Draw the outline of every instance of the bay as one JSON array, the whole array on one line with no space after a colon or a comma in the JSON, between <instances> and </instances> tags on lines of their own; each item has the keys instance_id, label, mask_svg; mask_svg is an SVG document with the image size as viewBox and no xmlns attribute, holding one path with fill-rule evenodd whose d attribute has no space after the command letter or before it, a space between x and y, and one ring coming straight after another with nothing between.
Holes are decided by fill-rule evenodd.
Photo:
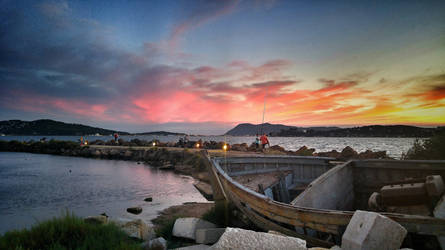
<instances>
[{"instance_id":1,"label":"bay","mask_svg":"<svg viewBox=\"0 0 445 250\"><path fill-rule=\"evenodd\" d=\"M105 212L108 216L132 219L140 218L147 222L156 217L159 211L174 205L179 205L185 202L202 202L206 201L193 186L193 178L176 174L172 172L158 170L149 166L128 161L104 160L25 153L0 152L0 234L9 230L29 227L36 222L59 216L68 211L80 216L96 215ZM126 212L126 207L141 206L144 211L138 215L133 215ZM153 202L144 202L145 197L153 197Z\"/></svg>"}]
</instances>

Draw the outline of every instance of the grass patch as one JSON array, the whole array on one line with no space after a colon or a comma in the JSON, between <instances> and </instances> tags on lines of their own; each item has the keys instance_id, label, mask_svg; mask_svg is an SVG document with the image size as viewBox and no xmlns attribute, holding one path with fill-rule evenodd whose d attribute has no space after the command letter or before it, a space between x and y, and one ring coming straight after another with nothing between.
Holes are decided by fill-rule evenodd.
<instances>
[{"instance_id":1,"label":"grass patch","mask_svg":"<svg viewBox=\"0 0 445 250\"><path fill-rule=\"evenodd\" d=\"M122 230L112 223L104 225L100 225L87 223L82 219L72 214L67 213L60 218L56 218L39 223L30 229L26 229L7 232L0 237L0 249L140 249L140 245L141 241L129 238Z\"/></svg>"}]
</instances>

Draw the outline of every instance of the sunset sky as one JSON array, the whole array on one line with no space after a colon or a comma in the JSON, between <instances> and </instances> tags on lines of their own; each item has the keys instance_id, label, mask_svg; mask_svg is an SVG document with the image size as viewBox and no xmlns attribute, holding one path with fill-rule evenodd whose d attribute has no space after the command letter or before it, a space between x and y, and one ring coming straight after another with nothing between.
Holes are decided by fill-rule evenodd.
<instances>
[{"instance_id":1,"label":"sunset sky","mask_svg":"<svg viewBox=\"0 0 445 250\"><path fill-rule=\"evenodd\" d=\"M265 122L301 126L351 126L375 124L407 124L425 126L445 125L445 1L265 1L172 1L30 1L0 0L0 120L18 119L31 120L44 118L134 132L162 130L203 134L222 134L238 123L261 123L264 104L266 105Z\"/></svg>"}]
</instances>

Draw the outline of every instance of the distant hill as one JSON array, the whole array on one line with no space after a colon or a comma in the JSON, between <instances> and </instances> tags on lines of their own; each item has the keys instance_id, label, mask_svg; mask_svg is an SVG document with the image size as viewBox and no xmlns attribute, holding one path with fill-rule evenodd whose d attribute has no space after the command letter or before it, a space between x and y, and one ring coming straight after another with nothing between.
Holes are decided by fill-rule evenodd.
<instances>
[{"instance_id":1,"label":"distant hill","mask_svg":"<svg viewBox=\"0 0 445 250\"><path fill-rule=\"evenodd\" d=\"M371 126L367 126L348 128L344 128L328 129L324 130L307 128L308 129L303 130L292 128L286 129L288 130L283 130L277 133L273 133L272 135L277 136L314 137L419 137L417 138L426 137L430 137L438 129L434 128L423 128L414 126L398 125L373 125Z\"/></svg>"},{"instance_id":2,"label":"distant hill","mask_svg":"<svg viewBox=\"0 0 445 250\"><path fill-rule=\"evenodd\" d=\"M269 124L271 123L257 124L243 123L238 125L227 132L226 131L226 135L239 136L253 136L257 134L265 133L269 135L274 135L278 134L282 131L286 131L291 129L293 131L303 131L309 129L320 131L338 129L338 127L316 127L306 128L300 127L290 126L279 124Z\"/></svg>"},{"instance_id":3,"label":"distant hill","mask_svg":"<svg viewBox=\"0 0 445 250\"><path fill-rule=\"evenodd\" d=\"M57 121L46 119L40 119L42 120L28 121L14 120L0 121L0 133L8 135L79 135L77 136L86 135L95 135L93 134L109 135L117 132L122 135L126 135L130 133L125 132L105 129L94 127L78 124L73 124Z\"/></svg>"},{"instance_id":4,"label":"distant hill","mask_svg":"<svg viewBox=\"0 0 445 250\"><path fill-rule=\"evenodd\" d=\"M248 123L242 123L227 132L226 135L239 136L253 136L260 133L261 129L265 133L272 136L295 137L416 137L420 138L425 137L429 137L438 129L434 128L423 128L414 126L400 125L375 125L349 128L329 127L304 127L288 126L280 124L272 124L266 123L262 125L260 124L257 125Z\"/></svg>"},{"instance_id":5,"label":"distant hill","mask_svg":"<svg viewBox=\"0 0 445 250\"><path fill-rule=\"evenodd\" d=\"M131 135L157 135L166 136L171 135L180 136L187 135L184 133L179 133L163 131L154 131L156 132L151 132L135 133Z\"/></svg>"},{"instance_id":6,"label":"distant hill","mask_svg":"<svg viewBox=\"0 0 445 250\"><path fill-rule=\"evenodd\" d=\"M226 131L226 135L239 136L246 136L250 135L251 136L262 133L271 134L269 133L280 132L281 130L285 130L291 128L295 128L295 127L278 124L276 124L264 123L263 125L259 124L258 125L247 123L241 123L243 124L239 124L235 127L227 132Z\"/></svg>"}]
</instances>

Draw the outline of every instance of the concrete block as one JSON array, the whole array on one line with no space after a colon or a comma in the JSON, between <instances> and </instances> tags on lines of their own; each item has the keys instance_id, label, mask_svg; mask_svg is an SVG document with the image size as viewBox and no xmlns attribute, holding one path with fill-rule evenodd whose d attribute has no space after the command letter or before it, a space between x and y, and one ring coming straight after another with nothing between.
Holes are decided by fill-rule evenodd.
<instances>
[{"instance_id":1,"label":"concrete block","mask_svg":"<svg viewBox=\"0 0 445 250\"><path fill-rule=\"evenodd\" d=\"M225 231L225 228L208 228L206 229L197 229L195 234L196 238L196 243L203 244L212 244L218 241L221 236Z\"/></svg>"},{"instance_id":2,"label":"concrete block","mask_svg":"<svg viewBox=\"0 0 445 250\"><path fill-rule=\"evenodd\" d=\"M443 195L439 201L437 203L433 211L433 214L435 218L438 218L445 219L445 195ZM442 249L445 249L445 236L439 236L437 238Z\"/></svg>"},{"instance_id":3,"label":"concrete block","mask_svg":"<svg viewBox=\"0 0 445 250\"><path fill-rule=\"evenodd\" d=\"M190 217L188 218L178 218L175 222L173 229L173 235L177 237L179 237L191 239L195 240L196 238L196 230L199 229L203 229L214 228L218 227L214 224L204 220L198 218L194 218Z\"/></svg>"},{"instance_id":4,"label":"concrete block","mask_svg":"<svg viewBox=\"0 0 445 250\"><path fill-rule=\"evenodd\" d=\"M382 203L386 206L398 206L413 205L422 204L428 201L428 198L425 186L425 183L410 183L408 184L389 185L382 187L380 191Z\"/></svg>"},{"instance_id":5,"label":"concrete block","mask_svg":"<svg viewBox=\"0 0 445 250\"><path fill-rule=\"evenodd\" d=\"M407 233L407 230L399 224L389 218L374 212L370 212L357 210L354 214L346 229L345 233L343 235L341 249L346 250L355 250L359 249L366 250L378 249L383 250L390 250L399 249Z\"/></svg>"},{"instance_id":6,"label":"concrete block","mask_svg":"<svg viewBox=\"0 0 445 250\"><path fill-rule=\"evenodd\" d=\"M439 175L432 175L426 177L426 181L425 183L427 192L429 196L436 197L440 197L444 191L445 189L442 177Z\"/></svg>"},{"instance_id":7,"label":"concrete block","mask_svg":"<svg viewBox=\"0 0 445 250\"><path fill-rule=\"evenodd\" d=\"M284 249L302 250L306 250L306 241L301 239L297 238L266 233L247 230L236 228L227 228L226 230L217 243L216 243L210 248L215 250L224 249L230 249L247 250L254 249L258 250L275 249L286 250Z\"/></svg>"}]
</instances>

